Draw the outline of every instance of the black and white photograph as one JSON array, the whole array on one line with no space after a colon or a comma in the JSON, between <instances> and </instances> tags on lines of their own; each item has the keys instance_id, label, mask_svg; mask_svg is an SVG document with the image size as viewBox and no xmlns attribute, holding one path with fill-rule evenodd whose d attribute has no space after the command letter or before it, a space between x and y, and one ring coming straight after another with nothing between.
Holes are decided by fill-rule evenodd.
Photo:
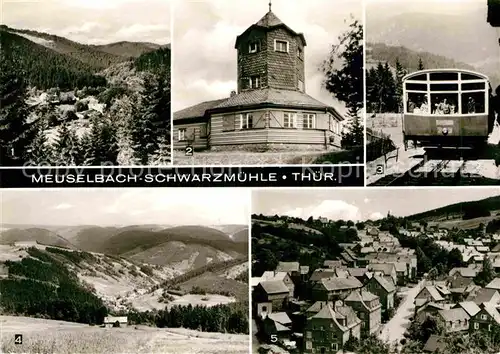
<instances>
[{"instance_id":1,"label":"black and white photograph","mask_svg":"<svg viewBox=\"0 0 500 354\"><path fill-rule=\"evenodd\" d=\"M249 235L250 191L224 189L77 189L68 189L3 190L1 197L2 222L0 232L0 326L1 330L0 349L1 353L117 353L228 354L249 353Z\"/></svg>"},{"instance_id":2,"label":"black and white photograph","mask_svg":"<svg viewBox=\"0 0 500 354\"><path fill-rule=\"evenodd\" d=\"M322 190L256 190L252 192L252 214L251 239L252 339L253 353L331 353L342 354L498 353L500 348L500 192L498 188L427 187L423 188L374 188Z\"/></svg>"},{"instance_id":3,"label":"black and white photograph","mask_svg":"<svg viewBox=\"0 0 500 354\"><path fill-rule=\"evenodd\" d=\"M172 77L175 83L172 88L174 165L263 165L304 164L362 164L364 160L363 54L363 9L361 0L261 0L253 1L237 0L191 1L174 1Z\"/></svg>"},{"instance_id":4,"label":"black and white photograph","mask_svg":"<svg viewBox=\"0 0 500 354\"><path fill-rule=\"evenodd\" d=\"M0 30L0 158L2 166L114 166L149 165L162 166L171 164L171 112L170 105L171 9L170 0L49 0L27 1L3 0Z\"/></svg>"},{"instance_id":5,"label":"black and white photograph","mask_svg":"<svg viewBox=\"0 0 500 354\"><path fill-rule=\"evenodd\" d=\"M366 184L373 186L406 186L500 185L500 127L498 117L500 110L500 22L494 18L495 1L487 0L366 0L366 122L367 130L366 145ZM497 4L495 16L500 17L500 11Z\"/></svg>"}]
</instances>

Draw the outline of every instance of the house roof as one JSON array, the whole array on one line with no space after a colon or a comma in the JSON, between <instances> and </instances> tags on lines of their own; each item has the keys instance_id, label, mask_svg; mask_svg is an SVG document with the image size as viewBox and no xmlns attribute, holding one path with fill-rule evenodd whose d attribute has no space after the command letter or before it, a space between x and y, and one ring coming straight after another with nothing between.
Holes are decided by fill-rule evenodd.
<instances>
[{"instance_id":1,"label":"house roof","mask_svg":"<svg viewBox=\"0 0 500 354\"><path fill-rule=\"evenodd\" d=\"M328 302L326 301L316 301L315 303L308 308L306 312L312 312L316 313L320 311L321 309L327 305L328 305Z\"/></svg>"},{"instance_id":2,"label":"house roof","mask_svg":"<svg viewBox=\"0 0 500 354\"><path fill-rule=\"evenodd\" d=\"M392 271L393 271L395 267L393 263L371 263L368 267L371 271L375 271L384 273L386 275L390 275Z\"/></svg>"},{"instance_id":3,"label":"house roof","mask_svg":"<svg viewBox=\"0 0 500 354\"><path fill-rule=\"evenodd\" d=\"M479 306L474 302L472 301L465 301L457 304L457 306L459 306L465 310L468 314L471 317L478 313L480 310Z\"/></svg>"},{"instance_id":4,"label":"house roof","mask_svg":"<svg viewBox=\"0 0 500 354\"><path fill-rule=\"evenodd\" d=\"M352 276L357 277L361 277L363 276L368 272L368 268L347 268L348 273Z\"/></svg>"},{"instance_id":5,"label":"house roof","mask_svg":"<svg viewBox=\"0 0 500 354\"><path fill-rule=\"evenodd\" d=\"M500 278L496 278L491 281L491 282L486 285L486 289L487 288L493 289L500 290Z\"/></svg>"},{"instance_id":6,"label":"house roof","mask_svg":"<svg viewBox=\"0 0 500 354\"><path fill-rule=\"evenodd\" d=\"M312 282L322 280L320 279L335 277L336 275L336 273L334 269L316 269L312 274L309 280L312 281Z\"/></svg>"},{"instance_id":7,"label":"house roof","mask_svg":"<svg viewBox=\"0 0 500 354\"><path fill-rule=\"evenodd\" d=\"M263 282L263 278L261 277L252 277L250 281L252 287L257 286L262 280Z\"/></svg>"},{"instance_id":8,"label":"house roof","mask_svg":"<svg viewBox=\"0 0 500 354\"><path fill-rule=\"evenodd\" d=\"M340 267L342 266L342 262L339 260L325 260L323 264L324 267L328 267L331 268L336 267Z\"/></svg>"},{"instance_id":9,"label":"house roof","mask_svg":"<svg viewBox=\"0 0 500 354\"><path fill-rule=\"evenodd\" d=\"M431 335L425 344L425 345L423 349L424 352L435 352L439 350L444 350L446 347L448 340L444 337L443 337L436 335Z\"/></svg>"},{"instance_id":10,"label":"house roof","mask_svg":"<svg viewBox=\"0 0 500 354\"><path fill-rule=\"evenodd\" d=\"M362 283L354 277L349 277L351 278L335 278L321 279L321 282L325 289L329 291L338 290L344 290L360 288L362 287Z\"/></svg>"},{"instance_id":11,"label":"house roof","mask_svg":"<svg viewBox=\"0 0 500 354\"><path fill-rule=\"evenodd\" d=\"M344 300L344 301L361 302L368 302L379 299L379 297L368 291L363 289L359 289L361 290L356 290L350 293Z\"/></svg>"},{"instance_id":12,"label":"house roof","mask_svg":"<svg viewBox=\"0 0 500 354\"><path fill-rule=\"evenodd\" d=\"M449 321L453 322L460 321L468 320L470 317L468 313L463 309L463 308L459 307L458 308L443 310L439 310L438 313L445 321L449 322Z\"/></svg>"},{"instance_id":13,"label":"house roof","mask_svg":"<svg viewBox=\"0 0 500 354\"><path fill-rule=\"evenodd\" d=\"M393 283L391 282L389 282L382 277L375 275L373 277L374 281L376 281L389 293L394 292L396 289Z\"/></svg>"},{"instance_id":14,"label":"house roof","mask_svg":"<svg viewBox=\"0 0 500 354\"><path fill-rule=\"evenodd\" d=\"M267 315L267 317L281 324L286 325L291 324L292 322L286 312L278 312L276 313L271 313Z\"/></svg>"},{"instance_id":15,"label":"house roof","mask_svg":"<svg viewBox=\"0 0 500 354\"><path fill-rule=\"evenodd\" d=\"M405 272L407 271L407 267L405 262L395 262L394 264L397 272Z\"/></svg>"},{"instance_id":16,"label":"house roof","mask_svg":"<svg viewBox=\"0 0 500 354\"><path fill-rule=\"evenodd\" d=\"M310 270L309 266L300 266L300 273L303 274L308 274L309 272L309 268Z\"/></svg>"},{"instance_id":17,"label":"house roof","mask_svg":"<svg viewBox=\"0 0 500 354\"><path fill-rule=\"evenodd\" d=\"M276 269L277 272L297 272L300 270L300 266L299 262L279 262L279 263Z\"/></svg>"},{"instance_id":18,"label":"house roof","mask_svg":"<svg viewBox=\"0 0 500 354\"><path fill-rule=\"evenodd\" d=\"M108 316L104 318L104 323L114 323L117 321L121 323L127 322L127 316L118 316L120 317L114 316Z\"/></svg>"},{"instance_id":19,"label":"house roof","mask_svg":"<svg viewBox=\"0 0 500 354\"><path fill-rule=\"evenodd\" d=\"M444 310L445 309L445 305L441 303L430 302L426 302L426 301L425 299L415 299L418 300L424 300L425 302L424 302L415 301L417 306L419 306L418 310L417 308L417 313L419 313L423 311L428 308L432 307L440 310Z\"/></svg>"},{"instance_id":20,"label":"house roof","mask_svg":"<svg viewBox=\"0 0 500 354\"><path fill-rule=\"evenodd\" d=\"M472 278L464 277L460 275L451 280L450 287L453 288L464 288L473 283L473 279Z\"/></svg>"},{"instance_id":21,"label":"house roof","mask_svg":"<svg viewBox=\"0 0 500 354\"><path fill-rule=\"evenodd\" d=\"M173 113L173 121L188 119L200 118L205 116L207 110L211 109L215 107L223 102L229 98L223 98L225 99L220 99L202 102L196 105L192 106L186 108Z\"/></svg>"},{"instance_id":22,"label":"house roof","mask_svg":"<svg viewBox=\"0 0 500 354\"><path fill-rule=\"evenodd\" d=\"M435 302L436 301L440 301L444 300L444 299L436 288L435 286L425 286L421 291L421 293L425 289L427 290ZM420 295L420 292L419 293Z\"/></svg>"},{"instance_id":23,"label":"house roof","mask_svg":"<svg viewBox=\"0 0 500 354\"><path fill-rule=\"evenodd\" d=\"M497 292L497 290L495 289L481 288L475 295L475 297L472 293L467 299L467 301L473 301L478 305L486 302L490 302Z\"/></svg>"},{"instance_id":24,"label":"house roof","mask_svg":"<svg viewBox=\"0 0 500 354\"><path fill-rule=\"evenodd\" d=\"M500 314L493 304L488 304L486 303L482 306L486 312L492 317L497 324L500 324Z\"/></svg>"},{"instance_id":25,"label":"house roof","mask_svg":"<svg viewBox=\"0 0 500 354\"><path fill-rule=\"evenodd\" d=\"M289 290L282 280L273 280L269 281L264 281L259 284L261 285L264 290L267 294L285 293L289 293Z\"/></svg>"},{"instance_id":26,"label":"house roof","mask_svg":"<svg viewBox=\"0 0 500 354\"><path fill-rule=\"evenodd\" d=\"M216 106L210 109L210 112L231 112L263 106L294 108L299 109L307 109L323 111L327 111L331 113L340 121L345 120L334 108L323 103L317 100L303 92L291 90L287 90L272 88L263 88L261 89L244 91L225 100Z\"/></svg>"}]
</instances>

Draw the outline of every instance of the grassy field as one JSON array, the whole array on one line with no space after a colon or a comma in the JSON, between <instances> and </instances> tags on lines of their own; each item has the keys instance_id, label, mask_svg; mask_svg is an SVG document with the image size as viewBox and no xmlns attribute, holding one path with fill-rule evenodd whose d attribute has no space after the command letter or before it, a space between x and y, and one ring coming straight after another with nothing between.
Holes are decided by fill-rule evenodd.
<instances>
[{"instance_id":1,"label":"grassy field","mask_svg":"<svg viewBox=\"0 0 500 354\"><path fill-rule=\"evenodd\" d=\"M476 228L482 224L487 225L491 220L495 219L500 218L497 214L500 211L492 211L492 216L476 218L468 220L457 219L445 221L438 222L439 226L443 228L451 229L455 227L459 229L472 229Z\"/></svg>"},{"instance_id":2,"label":"grassy field","mask_svg":"<svg viewBox=\"0 0 500 354\"><path fill-rule=\"evenodd\" d=\"M8 316L0 316L0 324L1 332L0 349L2 353L34 353L38 354L69 353L89 354L106 353L129 353L196 354L200 353L209 354L216 353L229 354L248 353L249 339L247 335L233 335L217 333L207 333L184 329L164 329L150 328L145 326L122 328L103 328L58 321ZM23 334L23 344L14 344L14 334Z\"/></svg>"}]
</instances>

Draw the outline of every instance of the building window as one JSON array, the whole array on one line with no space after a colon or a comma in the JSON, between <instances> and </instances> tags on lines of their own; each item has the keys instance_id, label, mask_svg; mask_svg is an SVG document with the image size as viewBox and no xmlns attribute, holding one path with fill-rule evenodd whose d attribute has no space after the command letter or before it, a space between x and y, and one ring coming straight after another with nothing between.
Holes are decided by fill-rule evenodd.
<instances>
[{"instance_id":1,"label":"building window","mask_svg":"<svg viewBox=\"0 0 500 354\"><path fill-rule=\"evenodd\" d=\"M306 337L307 339L311 339L312 337L312 332L311 331L307 331L306 333Z\"/></svg>"},{"instance_id":2,"label":"building window","mask_svg":"<svg viewBox=\"0 0 500 354\"><path fill-rule=\"evenodd\" d=\"M312 341L307 341L306 344L306 349L308 350L312 350Z\"/></svg>"},{"instance_id":3,"label":"building window","mask_svg":"<svg viewBox=\"0 0 500 354\"><path fill-rule=\"evenodd\" d=\"M314 129L315 127L315 115L313 114L304 114L303 117L303 128L306 129Z\"/></svg>"},{"instance_id":4,"label":"building window","mask_svg":"<svg viewBox=\"0 0 500 354\"><path fill-rule=\"evenodd\" d=\"M258 76L254 76L249 79L249 88L259 88L260 86L260 78Z\"/></svg>"},{"instance_id":5,"label":"building window","mask_svg":"<svg viewBox=\"0 0 500 354\"><path fill-rule=\"evenodd\" d=\"M208 125L204 124L201 126L200 127L200 138L206 138L208 135Z\"/></svg>"},{"instance_id":6,"label":"building window","mask_svg":"<svg viewBox=\"0 0 500 354\"><path fill-rule=\"evenodd\" d=\"M487 320L487 315L483 314L481 316L482 321L483 320Z\"/></svg>"},{"instance_id":7,"label":"building window","mask_svg":"<svg viewBox=\"0 0 500 354\"><path fill-rule=\"evenodd\" d=\"M297 57L300 59L302 59L303 52L302 48L298 47L297 52Z\"/></svg>"},{"instance_id":8,"label":"building window","mask_svg":"<svg viewBox=\"0 0 500 354\"><path fill-rule=\"evenodd\" d=\"M474 329L479 329L479 323L474 323Z\"/></svg>"},{"instance_id":9,"label":"building window","mask_svg":"<svg viewBox=\"0 0 500 354\"><path fill-rule=\"evenodd\" d=\"M296 126L296 114L294 113L285 112L284 115L284 122L283 124L284 128L295 128Z\"/></svg>"},{"instance_id":10,"label":"building window","mask_svg":"<svg viewBox=\"0 0 500 354\"><path fill-rule=\"evenodd\" d=\"M252 113L249 113L245 114L241 114L240 117L240 129L252 129L253 125L253 115Z\"/></svg>"},{"instance_id":11,"label":"building window","mask_svg":"<svg viewBox=\"0 0 500 354\"><path fill-rule=\"evenodd\" d=\"M491 331L491 324L489 324L488 327L488 331Z\"/></svg>"},{"instance_id":12,"label":"building window","mask_svg":"<svg viewBox=\"0 0 500 354\"><path fill-rule=\"evenodd\" d=\"M285 53L289 52L289 43L286 41L279 40L275 40L274 45L274 50L278 52L285 52Z\"/></svg>"},{"instance_id":13,"label":"building window","mask_svg":"<svg viewBox=\"0 0 500 354\"><path fill-rule=\"evenodd\" d=\"M304 82L300 80L298 82L298 87L299 91L303 92L304 90Z\"/></svg>"},{"instance_id":14,"label":"building window","mask_svg":"<svg viewBox=\"0 0 500 354\"><path fill-rule=\"evenodd\" d=\"M178 140L181 141L185 141L186 139L186 129L184 128L182 128L178 130Z\"/></svg>"},{"instance_id":15,"label":"building window","mask_svg":"<svg viewBox=\"0 0 500 354\"><path fill-rule=\"evenodd\" d=\"M255 53L259 51L259 41L253 41L249 42L249 53Z\"/></svg>"}]
</instances>

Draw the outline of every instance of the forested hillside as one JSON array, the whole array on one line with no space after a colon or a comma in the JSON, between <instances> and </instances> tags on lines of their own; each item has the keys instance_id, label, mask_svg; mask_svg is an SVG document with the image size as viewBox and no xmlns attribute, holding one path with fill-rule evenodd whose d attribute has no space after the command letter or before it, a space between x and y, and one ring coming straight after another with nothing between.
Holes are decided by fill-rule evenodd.
<instances>
[{"instance_id":1,"label":"forested hillside","mask_svg":"<svg viewBox=\"0 0 500 354\"><path fill-rule=\"evenodd\" d=\"M0 54L0 156L3 165L135 165L164 165L170 163L170 49L166 46L153 45L149 43L120 43L98 46L80 44L61 37L29 30L16 30L2 26L0 30L0 42L2 50Z\"/></svg>"}]
</instances>

